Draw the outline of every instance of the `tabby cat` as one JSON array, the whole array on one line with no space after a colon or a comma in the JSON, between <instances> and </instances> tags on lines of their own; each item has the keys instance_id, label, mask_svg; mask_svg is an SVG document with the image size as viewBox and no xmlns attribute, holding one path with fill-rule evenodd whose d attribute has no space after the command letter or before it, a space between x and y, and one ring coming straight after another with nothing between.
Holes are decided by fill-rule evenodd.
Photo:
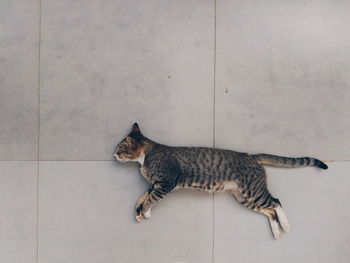
<instances>
[{"instance_id":1,"label":"tabby cat","mask_svg":"<svg viewBox=\"0 0 350 263\"><path fill-rule=\"evenodd\" d=\"M308 157L298 158L290 158L264 154L251 155L228 150L200 147L171 147L157 143L143 136L137 123L133 124L132 131L118 144L113 157L122 162L131 161L140 163L140 172L152 187L139 198L136 204L136 219L140 221L151 216L151 208L168 194L176 189L185 188L208 191L228 191L244 206L254 211L259 212L267 216L275 239L279 239L282 233L290 231L290 227L279 200L271 195L267 188L265 171L262 165L285 167L315 166L327 170L327 165L316 159Z\"/></svg>"}]
</instances>

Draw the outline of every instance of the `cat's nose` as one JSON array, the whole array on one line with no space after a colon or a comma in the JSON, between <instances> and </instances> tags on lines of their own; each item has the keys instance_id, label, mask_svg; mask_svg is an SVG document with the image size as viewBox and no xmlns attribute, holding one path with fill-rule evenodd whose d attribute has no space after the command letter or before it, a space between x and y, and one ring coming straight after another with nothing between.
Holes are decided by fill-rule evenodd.
<instances>
[{"instance_id":1,"label":"cat's nose","mask_svg":"<svg viewBox=\"0 0 350 263\"><path fill-rule=\"evenodd\" d=\"M117 153L115 152L113 156L116 160L117 157Z\"/></svg>"}]
</instances>

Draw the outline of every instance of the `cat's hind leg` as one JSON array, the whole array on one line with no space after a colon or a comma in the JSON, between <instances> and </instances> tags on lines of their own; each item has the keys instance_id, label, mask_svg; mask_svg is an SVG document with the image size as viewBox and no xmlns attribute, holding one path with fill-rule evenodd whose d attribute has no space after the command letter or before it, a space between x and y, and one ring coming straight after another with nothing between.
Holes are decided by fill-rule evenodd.
<instances>
[{"instance_id":1,"label":"cat's hind leg","mask_svg":"<svg viewBox=\"0 0 350 263\"><path fill-rule=\"evenodd\" d=\"M264 188L258 191L259 195L253 197L248 195L248 191L244 192L237 189L232 191L232 193L237 200L244 206L256 212L260 212L268 217L272 232L275 239L279 239L284 231L289 233L290 227L285 214L278 199L273 198L265 186Z\"/></svg>"},{"instance_id":2,"label":"cat's hind leg","mask_svg":"<svg viewBox=\"0 0 350 263\"><path fill-rule=\"evenodd\" d=\"M260 208L264 214L264 209L270 209L274 211L273 213L276 218L277 221L284 232L289 232L290 230L290 226L287 219L286 215L279 200L271 196L271 194L268 194L268 201L261 205Z\"/></svg>"},{"instance_id":3,"label":"cat's hind leg","mask_svg":"<svg viewBox=\"0 0 350 263\"><path fill-rule=\"evenodd\" d=\"M277 214L278 220L282 228L285 232L290 232L290 226L285 213L281 205L280 205L276 207L275 210Z\"/></svg>"},{"instance_id":4,"label":"cat's hind leg","mask_svg":"<svg viewBox=\"0 0 350 263\"><path fill-rule=\"evenodd\" d=\"M266 215L269 219L272 230L274 233L274 229L276 229L276 224L278 224L281 229L285 232L289 232L290 230L290 226L287 219L286 215L279 202L274 204L267 208L262 208L261 207L260 212ZM278 234L276 239L275 235L276 240L277 239L278 239Z\"/></svg>"},{"instance_id":5,"label":"cat's hind leg","mask_svg":"<svg viewBox=\"0 0 350 263\"><path fill-rule=\"evenodd\" d=\"M281 231L280 224L279 225L277 214L275 210L270 208L264 208L259 211L268 217L273 235L276 240L280 239L283 232Z\"/></svg>"},{"instance_id":6,"label":"cat's hind leg","mask_svg":"<svg viewBox=\"0 0 350 263\"><path fill-rule=\"evenodd\" d=\"M262 213L268 217L272 232L275 239L280 239L282 232L279 226L279 224L277 220L277 216L276 212L272 209L261 209L261 207L254 202L254 198L251 198L244 194L238 189L236 189L232 191L233 195L241 205L242 205L253 211Z\"/></svg>"},{"instance_id":7,"label":"cat's hind leg","mask_svg":"<svg viewBox=\"0 0 350 263\"><path fill-rule=\"evenodd\" d=\"M290 230L290 226L287 219L286 215L283 209L279 200L269 195L269 201L265 201L270 205L262 205L258 208L260 212L266 215L269 219L270 225L275 238L279 239L282 233L280 230L280 228L285 232L289 232Z\"/></svg>"}]
</instances>

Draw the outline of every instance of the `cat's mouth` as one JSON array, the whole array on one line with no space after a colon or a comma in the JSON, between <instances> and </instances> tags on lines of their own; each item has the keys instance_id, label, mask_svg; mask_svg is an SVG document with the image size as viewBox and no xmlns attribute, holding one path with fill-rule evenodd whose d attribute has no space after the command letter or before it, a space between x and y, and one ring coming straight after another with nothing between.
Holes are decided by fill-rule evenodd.
<instances>
[{"instance_id":1,"label":"cat's mouth","mask_svg":"<svg viewBox=\"0 0 350 263\"><path fill-rule=\"evenodd\" d=\"M120 162L125 162L128 160L124 159L121 159L116 152L113 156L114 158L115 159Z\"/></svg>"}]
</instances>

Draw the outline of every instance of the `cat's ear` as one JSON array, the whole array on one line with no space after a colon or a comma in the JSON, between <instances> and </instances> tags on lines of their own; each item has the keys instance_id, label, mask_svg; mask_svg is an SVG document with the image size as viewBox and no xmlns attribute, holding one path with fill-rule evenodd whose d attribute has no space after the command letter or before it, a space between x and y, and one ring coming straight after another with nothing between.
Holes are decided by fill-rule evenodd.
<instances>
[{"instance_id":1,"label":"cat's ear","mask_svg":"<svg viewBox=\"0 0 350 263\"><path fill-rule=\"evenodd\" d=\"M137 123L135 122L132 127L132 132L138 132L139 134L140 130L140 129Z\"/></svg>"}]
</instances>

